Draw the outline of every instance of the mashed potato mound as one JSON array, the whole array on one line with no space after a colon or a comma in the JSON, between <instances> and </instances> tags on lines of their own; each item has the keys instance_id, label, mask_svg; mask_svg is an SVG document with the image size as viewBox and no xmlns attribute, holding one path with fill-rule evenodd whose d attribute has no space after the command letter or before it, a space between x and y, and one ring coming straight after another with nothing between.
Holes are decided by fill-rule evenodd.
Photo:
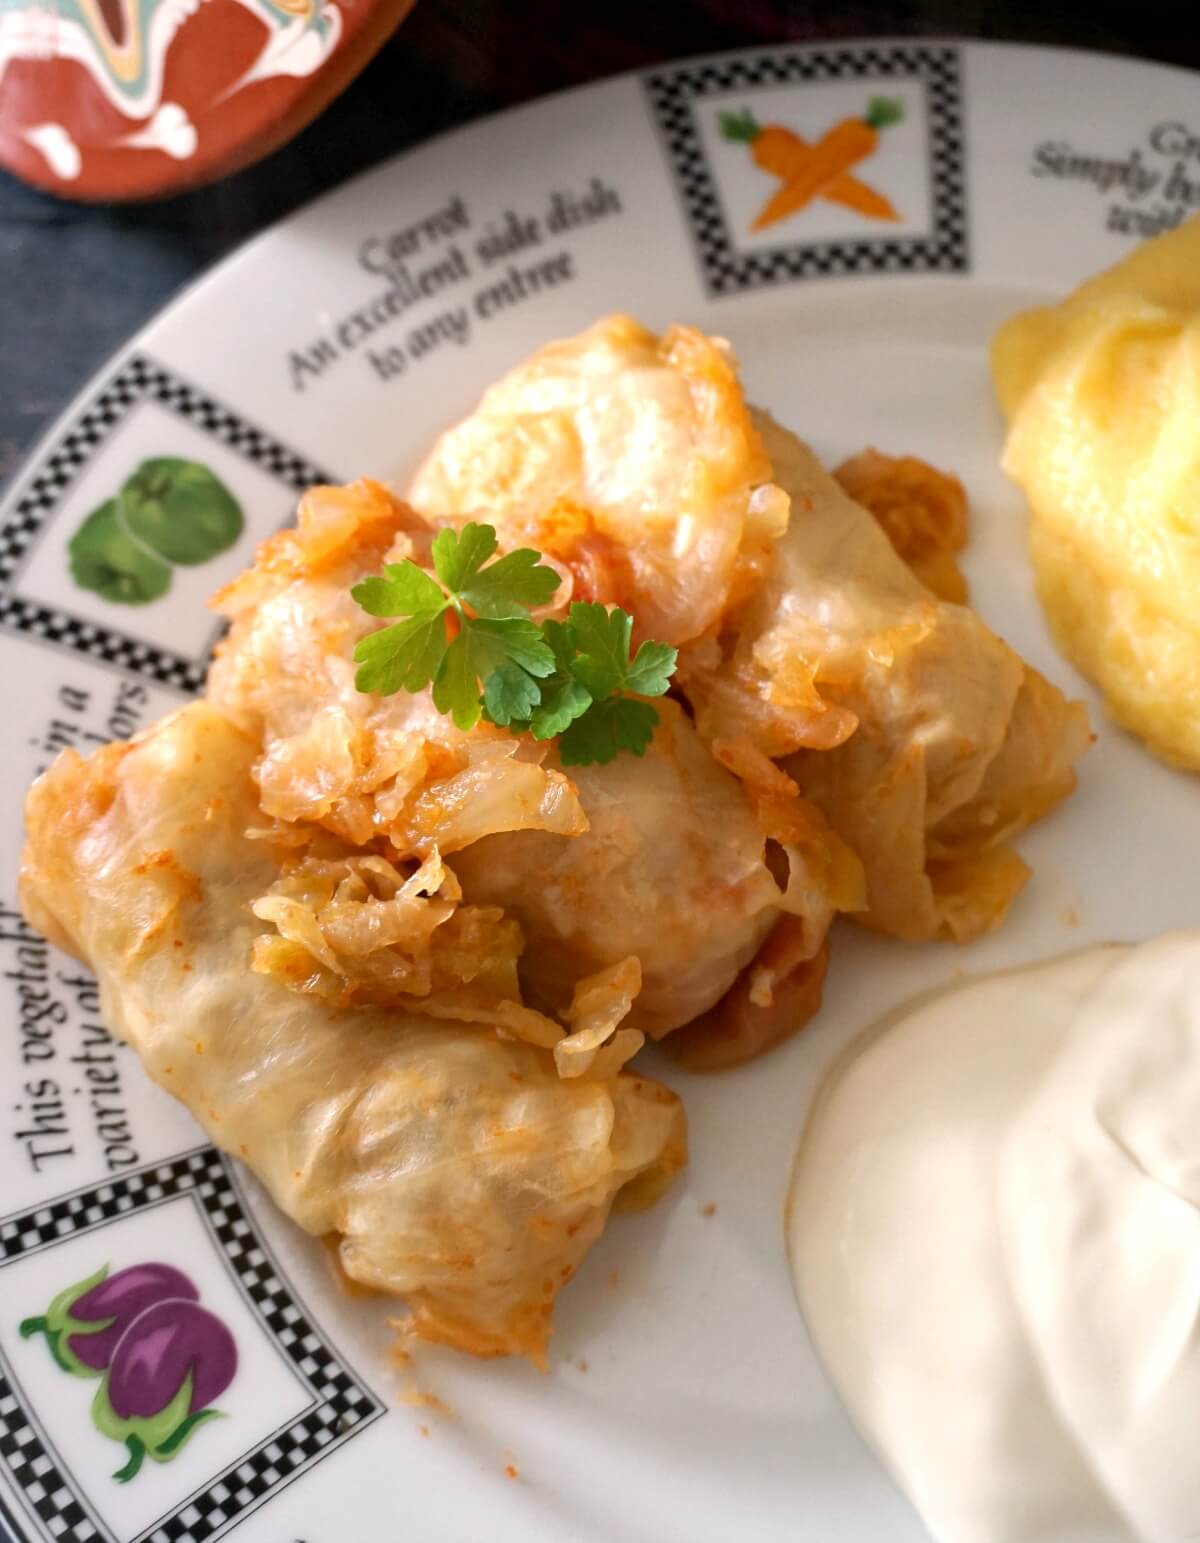
<instances>
[{"instance_id":1,"label":"mashed potato mound","mask_svg":"<svg viewBox=\"0 0 1200 1543\"><path fill-rule=\"evenodd\" d=\"M1200 769L1200 216L1139 248L1125 260L1085 283L1062 304L1020 314L1000 329L993 346L992 363L998 397L1010 424L1003 466L1025 491L1032 509L1030 545L1040 595L1061 648L1103 691L1111 714L1165 760L1187 769Z\"/></svg>"}]
</instances>

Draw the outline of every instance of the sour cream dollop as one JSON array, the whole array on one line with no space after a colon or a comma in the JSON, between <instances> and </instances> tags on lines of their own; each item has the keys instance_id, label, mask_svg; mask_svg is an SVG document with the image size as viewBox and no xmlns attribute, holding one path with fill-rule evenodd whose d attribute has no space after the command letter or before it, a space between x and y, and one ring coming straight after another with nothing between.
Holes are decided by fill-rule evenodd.
<instances>
[{"instance_id":1,"label":"sour cream dollop","mask_svg":"<svg viewBox=\"0 0 1200 1543\"><path fill-rule=\"evenodd\" d=\"M820 1093L802 1140L788 1205L789 1251L797 1292L818 1351L856 1421L941 1543L1186 1543L1200 1538L1200 1465L1195 1456L1200 1417L1200 930L1133 947L1102 947L923 998L864 1035L838 1062Z\"/></svg>"}]
</instances>

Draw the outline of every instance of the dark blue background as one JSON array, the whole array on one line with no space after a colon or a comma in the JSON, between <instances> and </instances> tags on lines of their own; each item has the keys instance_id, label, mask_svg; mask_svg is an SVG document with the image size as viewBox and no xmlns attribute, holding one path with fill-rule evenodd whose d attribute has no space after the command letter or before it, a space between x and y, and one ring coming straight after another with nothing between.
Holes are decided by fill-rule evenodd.
<instances>
[{"instance_id":1,"label":"dark blue background","mask_svg":"<svg viewBox=\"0 0 1200 1543\"><path fill-rule=\"evenodd\" d=\"M891 4L792 3L782 0L445 0L418 0L417 8L363 74L317 122L268 160L215 186L151 205L96 207L69 205L33 192L0 172L0 486L9 478L40 431L91 373L179 288L250 235L349 176L450 126L549 91L683 54L776 41L893 33L923 33L1055 43L1127 53L1193 66L1200 66L1200 33L1191 7L1174 0L1097 0L1087 5L1046 0L892 0Z\"/></svg>"}]
</instances>

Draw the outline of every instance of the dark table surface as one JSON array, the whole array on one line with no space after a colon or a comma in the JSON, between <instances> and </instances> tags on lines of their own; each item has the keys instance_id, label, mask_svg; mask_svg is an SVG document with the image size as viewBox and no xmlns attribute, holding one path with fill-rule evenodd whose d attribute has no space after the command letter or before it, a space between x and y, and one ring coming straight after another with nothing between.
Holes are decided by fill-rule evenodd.
<instances>
[{"instance_id":1,"label":"dark table surface","mask_svg":"<svg viewBox=\"0 0 1200 1543\"><path fill-rule=\"evenodd\" d=\"M0 172L0 487L57 410L113 350L186 283L253 233L348 177L440 131L544 93L684 54L780 41L887 34L952 35L1071 45L1200 67L1200 32L1191 7L1176 0L892 0L888 4L844 0L557 0L420 0L415 11L357 80L312 127L264 162L211 187L151 205L79 207L35 193Z\"/></svg>"}]
</instances>

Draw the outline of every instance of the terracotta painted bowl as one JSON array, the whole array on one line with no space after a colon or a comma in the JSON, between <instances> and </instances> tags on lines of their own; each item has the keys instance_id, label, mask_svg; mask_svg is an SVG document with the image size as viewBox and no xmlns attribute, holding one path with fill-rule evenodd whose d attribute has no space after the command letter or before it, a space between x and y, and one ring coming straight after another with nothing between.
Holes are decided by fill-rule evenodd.
<instances>
[{"instance_id":1,"label":"terracotta painted bowl","mask_svg":"<svg viewBox=\"0 0 1200 1543\"><path fill-rule=\"evenodd\" d=\"M40 188L71 199L102 201L155 197L215 179L265 155L303 128L361 69L411 7L415 0L0 0L0 165Z\"/></svg>"}]
</instances>

